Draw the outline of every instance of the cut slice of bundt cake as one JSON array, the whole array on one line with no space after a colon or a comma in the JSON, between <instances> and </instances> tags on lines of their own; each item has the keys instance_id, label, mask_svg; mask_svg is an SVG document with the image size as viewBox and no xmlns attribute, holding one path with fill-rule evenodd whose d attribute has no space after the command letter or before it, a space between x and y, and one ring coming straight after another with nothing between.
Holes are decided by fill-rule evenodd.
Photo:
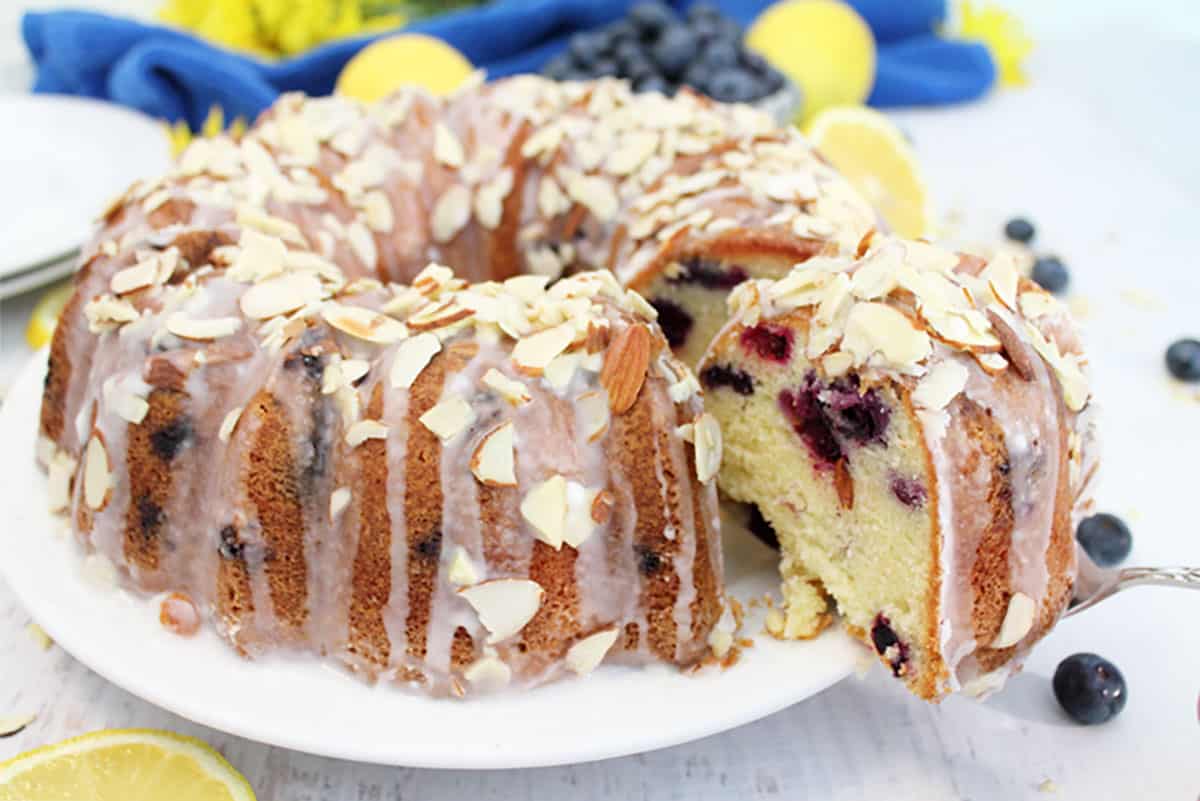
<instances>
[{"instance_id":1,"label":"cut slice of bundt cake","mask_svg":"<svg viewBox=\"0 0 1200 801\"><path fill-rule=\"evenodd\" d=\"M777 282L745 282L730 299L735 316L715 340L699 370L708 408L722 424L726 446L719 486L733 498L756 504L778 534L787 617L784 634L806 637L819 627L821 589L829 591L847 628L873 648L891 671L921 697L933 699L956 689L985 690L995 685L1053 625L1069 601L1075 571L1074 522L1085 504L1094 464L1089 392L1079 342L1064 307L1001 259L986 263L913 242L875 237L860 258L814 258Z\"/></svg>"}]
</instances>

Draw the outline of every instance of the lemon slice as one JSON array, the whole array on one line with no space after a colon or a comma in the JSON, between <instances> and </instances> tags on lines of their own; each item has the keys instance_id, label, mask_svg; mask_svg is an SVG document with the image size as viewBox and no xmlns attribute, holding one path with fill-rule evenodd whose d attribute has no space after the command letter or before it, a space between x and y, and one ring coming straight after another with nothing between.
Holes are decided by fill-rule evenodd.
<instances>
[{"instance_id":1,"label":"lemon slice","mask_svg":"<svg viewBox=\"0 0 1200 801\"><path fill-rule=\"evenodd\" d=\"M254 801L255 796L247 781L217 752L201 741L169 732L145 729L98 731L28 752L0 765L0 801L65 801L77 799L93 801Z\"/></svg>"},{"instance_id":2,"label":"lemon slice","mask_svg":"<svg viewBox=\"0 0 1200 801\"><path fill-rule=\"evenodd\" d=\"M827 107L864 103L874 83L876 64L876 45L870 27L848 3L831 0L790 0L769 6L755 21L746 34L746 45L760 54L801 88L804 97L803 118L808 120Z\"/></svg>"},{"instance_id":3,"label":"lemon slice","mask_svg":"<svg viewBox=\"0 0 1200 801\"><path fill-rule=\"evenodd\" d=\"M30 347L36 350L48 344L52 338L59 316L72 294L73 284L69 281L50 289L39 299L32 312L26 331L26 340Z\"/></svg>"},{"instance_id":4,"label":"lemon slice","mask_svg":"<svg viewBox=\"0 0 1200 801\"><path fill-rule=\"evenodd\" d=\"M930 207L927 189L914 154L903 134L885 115L866 107L841 107L825 110L814 119L808 130L808 134L816 148L840 171L881 214L893 233L906 238L926 237L931 234L933 216Z\"/></svg>"},{"instance_id":5,"label":"lemon slice","mask_svg":"<svg viewBox=\"0 0 1200 801\"><path fill-rule=\"evenodd\" d=\"M420 34L403 34L377 41L358 52L343 68L336 85L337 93L367 102L374 102L407 84L421 86L435 95L445 95L458 88L473 71L473 66L460 52L440 39Z\"/></svg>"}]
</instances>

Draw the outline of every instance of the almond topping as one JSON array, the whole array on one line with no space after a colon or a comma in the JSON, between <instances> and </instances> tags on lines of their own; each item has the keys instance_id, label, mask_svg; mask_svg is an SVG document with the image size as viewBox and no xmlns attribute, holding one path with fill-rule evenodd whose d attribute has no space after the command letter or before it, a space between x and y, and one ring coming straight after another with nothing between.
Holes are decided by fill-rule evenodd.
<instances>
[{"instance_id":1,"label":"almond topping","mask_svg":"<svg viewBox=\"0 0 1200 801\"><path fill-rule=\"evenodd\" d=\"M391 344L405 339L408 335L406 326L395 319L363 307L330 302L323 307L321 313L324 320L335 329L361 340L377 344Z\"/></svg>"},{"instance_id":2,"label":"almond topping","mask_svg":"<svg viewBox=\"0 0 1200 801\"><path fill-rule=\"evenodd\" d=\"M457 546L447 572L447 579L456 586L460 587L473 585L479 583L480 579L479 575L464 547Z\"/></svg>"},{"instance_id":3,"label":"almond topping","mask_svg":"<svg viewBox=\"0 0 1200 801\"><path fill-rule=\"evenodd\" d=\"M599 220L606 222L614 218L619 208L619 200L609 180L598 176L578 175L571 180L567 188L568 196L585 207Z\"/></svg>"},{"instance_id":4,"label":"almond topping","mask_svg":"<svg viewBox=\"0 0 1200 801\"><path fill-rule=\"evenodd\" d=\"M329 505L330 520L335 522L351 501L352 495L350 488L346 487L339 487L331 493Z\"/></svg>"},{"instance_id":5,"label":"almond topping","mask_svg":"<svg viewBox=\"0 0 1200 801\"><path fill-rule=\"evenodd\" d=\"M266 319L294 311L308 304L323 299L325 292L318 278L310 274L300 273L291 273L265 280L250 287L240 298L240 308L246 316L255 319Z\"/></svg>"},{"instance_id":6,"label":"almond topping","mask_svg":"<svg viewBox=\"0 0 1200 801\"><path fill-rule=\"evenodd\" d=\"M575 336L575 328L569 324L562 324L519 339L512 349L512 360L522 372L537 376L542 374L551 361L570 346Z\"/></svg>"},{"instance_id":7,"label":"almond topping","mask_svg":"<svg viewBox=\"0 0 1200 801\"><path fill-rule=\"evenodd\" d=\"M463 673L464 678L475 688L485 691L501 689L511 681L511 670L508 665L495 656L483 656L467 667Z\"/></svg>"},{"instance_id":8,"label":"almond topping","mask_svg":"<svg viewBox=\"0 0 1200 801\"><path fill-rule=\"evenodd\" d=\"M616 627L590 635L580 640L571 646L566 655L566 662L569 668L580 676L590 674L601 662L616 641L619 631Z\"/></svg>"},{"instance_id":9,"label":"almond topping","mask_svg":"<svg viewBox=\"0 0 1200 801\"><path fill-rule=\"evenodd\" d=\"M526 385L519 381L508 377L495 368L490 368L484 375L482 379L483 384L494 391L514 406L519 406L531 400L531 396Z\"/></svg>"},{"instance_id":10,"label":"almond topping","mask_svg":"<svg viewBox=\"0 0 1200 801\"><path fill-rule=\"evenodd\" d=\"M84 495L87 505L94 510L101 510L106 504L111 490L111 471L107 452L101 435L97 432L92 435L86 447L84 471Z\"/></svg>"},{"instance_id":11,"label":"almond topping","mask_svg":"<svg viewBox=\"0 0 1200 801\"><path fill-rule=\"evenodd\" d=\"M694 426L694 441L697 477L703 483L708 483L719 471L722 459L722 440L720 426L714 415L706 412L696 419Z\"/></svg>"},{"instance_id":12,"label":"almond topping","mask_svg":"<svg viewBox=\"0 0 1200 801\"><path fill-rule=\"evenodd\" d=\"M167 319L165 328L172 334L183 339L206 341L222 338L236 333L241 328L241 319L234 317L227 317L207 319L194 319L186 317L182 312L176 312Z\"/></svg>"},{"instance_id":13,"label":"almond topping","mask_svg":"<svg viewBox=\"0 0 1200 801\"><path fill-rule=\"evenodd\" d=\"M961 363L954 360L945 360L933 365L926 376L918 383L912 394L913 403L925 409L938 410L945 408L965 387L968 377L968 369Z\"/></svg>"},{"instance_id":14,"label":"almond topping","mask_svg":"<svg viewBox=\"0 0 1200 801\"><path fill-rule=\"evenodd\" d=\"M992 332L1000 341L1005 353L1018 375L1026 382L1034 380L1036 374L1033 358L1028 347L1020 338L1012 327L995 310L987 309L986 314L992 326Z\"/></svg>"},{"instance_id":15,"label":"almond topping","mask_svg":"<svg viewBox=\"0 0 1200 801\"><path fill-rule=\"evenodd\" d=\"M995 649L1003 649L1015 645L1027 635L1032 628L1036 615L1036 602L1029 596L1021 592L1017 592L1011 597L1007 611L996 637L988 647Z\"/></svg>"},{"instance_id":16,"label":"almond topping","mask_svg":"<svg viewBox=\"0 0 1200 801\"><path fill-rule=\"evenodd\" d=\"M536 538L557 549L563 544L567 513L567 484L564 476L556 475L536 485L527 492L520 505L520 513L534 529Z\"/></svg>"},{"instance_id":17,"label":"almond topping","mask_svg":"<svg viewBox=\"0 0 1200 801\"><path fill-rule=\"evenodd\" d=\"M459 396L453 396L438 403L423 414L419 420L425 427L437 436L443 443L447 443L471 425L476 420L476 414L468 402Z\"/></svg>"},{"instance_id":18,"label":"almond topping","mask_svg":"<svg viewBox=\"0 0 1200 801\"><path fill-rule=\"evenodd\" d=\"M518 633L534 616L540 607L544 594L543 588L535 582L527 579L504 578L492 580L461 589L457 592L475 609L481 622L490 633L487 641L493 644L509 638Z\"/></svg>"},{"instance_id":19,"label":"almond topping","mask_svg":"<svg viewBox=\"0 0 1200 801\"><path fill-rule=\"evenodd\" d=\"M596 489L590 489L574 481L567 481L566 496L567 510L563 533L563 543L578 549L590 536L597 527L592 514L594 505L600 491Z\"/></svg>"},{"instance_id":20,"label":"almond topping","mask_svg":"<svg viewBox=\"0 0 1200 801\"><path fill-rule=\"evenodd\" d=\"M232 409L224 416L218 432L219 442L226 443L230 440L231 436L239 421L244 409L241 405Z\"/></svg>"},{"instance_id":21,"label":"almond topping","mask_svg":"<svg viewBox=\"0 0 1200 801\"><path fill-rule=\"evenodd\" d=\"M369 439L386 439L388 434L388 427L377 420L364 419L356 422L347 429L345 437L348 444L352 447L357 447Z\"/></svg>"},{"instance_id":22,"label":"almond topping","mask_svg":"<svg viewBox=\"0 0 1200 801\"><path fill-rule=\"evenodd\" d=\"M517 482L515 474L514 453L514 425L510 422L506 422L489 432L480 443L471 459L470 468L477 479L485 485L495 487L516 486Z\"/></svg>"},{"instance_id":23,"label":"almond topping","mask_svg":"<svg viewBox=\"0 0 1200 801\"><path fill-rule=\"evenodd\" d=\"M435 125L434 136L434 155L438 162L448 167L459 168L463 166L465 157L463 148L459 140L451 130L443 122L439 122Z\"/></svg>"},{"instance_id":24,"label":"almond topping","mask_svg":"<svg viewBox=\"0 0 1200 801\"><path fill-rule=\"evenodd\" d=\"M396 351L390 374L390 383L393 388L410 388L420 374L441 349L441 343L435 334L421 333L401 342Z\"/></svg>"},{"instance_id":25,"label":"almond topping","mask_svg":"<svg viewBox=\"0 0 1200 801\"><path fill-rule=\"evenodd\" d=\"M607 352L599 379L600 383L608 392L610 409L614 415L622 415L634 405L644 383L649 362L652 336L644 324L634 324L619 333Z\"/></svg>"},{"instance_id":26,"label":"almond topping","mask_svg":"<svg viewBox=\"0 0 1200 801\"><path fill-rule=\"evenodd\" d=\"M439 243L446 243L454 239L470 220L471 214L471 194L469 189L462 185L454 185L443 193L434 206L431 223L433 239Z\"/></svg>"},{"instance_id":27,"label":"almond topping","mask_svg":"<svg viewBox=\"0 0 1200 801\"><path fill-rule=\"evenodd\" d=\"M594 442L606 432L609 426L610 418L608 399L601 392L588 392L579 396L576 401L576 406L583 433L586 437L588 442Z\"/></svg>"}]
</instances>

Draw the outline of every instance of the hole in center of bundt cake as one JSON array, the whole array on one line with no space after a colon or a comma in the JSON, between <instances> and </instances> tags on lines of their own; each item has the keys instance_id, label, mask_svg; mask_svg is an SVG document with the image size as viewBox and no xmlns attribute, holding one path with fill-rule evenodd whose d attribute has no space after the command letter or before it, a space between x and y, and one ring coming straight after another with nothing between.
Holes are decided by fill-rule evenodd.
<instances>
[{"instance_id":1,"label":"hole in center of bundt cake","mask_svg":"<svg viewBox=\"0 0 1200 801\"><path fill-rule=\"evenodd\" d=\"M698 258L694 258L679 263L679 269L668 277L669 283L697 284L707 289L720 290L729 290L748 279L749 275L743 267L734 265L726 267L720 262Z\"/></svg>"},{"instance_id":2,"label":"hole in center of bundt cake","mask_svg":"<svg viewBox=\"0 0 1200 801\"><path fill-rule=\"evenodd\" d=\"M790 328L766 323L761 324L745 329L741 335L742 346L762 359L785 364L790 360L793 341L793 333Z\"/></svg>"},{"instance_id":3,"label":"hole in center of bundt cake","mask_svg":"<svg viewBox=\"0 0 1200 801\"><path fill-rule=\"evenodd\" d=\"M844 455L843 439L859 445L883 444L891 412L874 389L861 392L857 376L840 378L827 385L821 385L814 371L809 371L800 387L793 390L784 389L779 396L780 407L796 432L805 441L818 467L832 468Z\"/></svg>"}]
</instances>

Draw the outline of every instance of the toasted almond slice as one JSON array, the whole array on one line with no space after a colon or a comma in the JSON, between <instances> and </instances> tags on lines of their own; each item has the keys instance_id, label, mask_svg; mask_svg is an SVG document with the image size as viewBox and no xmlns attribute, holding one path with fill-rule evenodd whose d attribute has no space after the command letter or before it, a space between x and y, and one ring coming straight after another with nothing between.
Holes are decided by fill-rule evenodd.
<instances>
[{"instance_id":1,"label":"toasted almond slice","mask_svg":"<svg viewBox=\"0 0 1200 801\"><path fill-rule=\"evenodd\" d=\"M511 168L505 168L490 181L479 188L475 196L475 215L481 225L490 230L496 229L501 222L503 211L503 202L513 188L513 174Z\"/></svg>"},{"instance_id":2,"label":"toasted almond slice","mask_svg":"<svg viewBox=\"0 0 1200 801\"><path fill-rule=\"evenodd\" d=\"M494 644L517 634L534 617L541 605L545 592L537 582L526 579L505 578L486 581L457 591L475 609L481 622L490 633L488 642Z\"/></svg>"},{"instance_id":3,"label":"toasted almond slice","mask_svg":"<svg viewBox=\"0 0 1200 801\"><path fill-rule=\"evenodd\" d=\"M720 469L722 458L722 439L720 427L714 415L706 412L695 420L694 427L696 470L698 479L703 483L707 483L716 476Z\"/></svg>"},{"instance_id":4,"label":"toasted almond slice","mask_svg":"<svg viewBox=\"0 0 1200 801\"><path fill-rule=\"evenodd\" d=\"M701 390L699 383L693 374L688 370L681 379L668 387L668 394L672 401L677 404L683 403L692 397L699 394Z\"/></svg>"},{"instance_id":5,"label":"toasted almond slice","mask_svg":"<svg viewBox=\"0 0 1200 801\"><path fill-rule=\"evenodd\" d=\"M577 175L570 182L567 187L567 193L569 197L589 210L595 217L604 222L612 220L616 215L619 208L619 200L610 180L601 176Z\"/></svg>"},{"instance_id":6,"label":"toasted almond slice","mask_svg":"<svg viewBox=\"0 0 1200 801\"><path fill-rule=\"evenodd\" d=\"M593 391L582 394L577 398L576 403L582 432L589 442L594 442L607 431L611 419L608 400L603 393Z\"/></svg>"},{"instance_id":7,"label":"toasted almond slice","mask_svg":"<svg viewBox=\"0 0 1200 801\"><path fill-rule=\"evenodd\" d=\"M393 388L410 388L420 374L441 349L441 342L435 335L428 333L420 333L401 342L397 349L394 357L390 375L390 383Z\"/></svg>"},{"instance_id":8,"label":"toasted almond slice","mask_svg":"<svg viewBox=\"0 0 1200 801\"><path fill-rule=\"evenodd\" d=\"M353 423L347 430L345 436L346 442L352 447L357 447L369 439L387 439L389 427L377 420L365 419Z\"/></svg>"},{"instance_id":9,"label":"toasted almond slice","mask_svg":"<svg viewBox=\"0 0 1200 801\"><path fill-rule=\"evenodd\" d=\"M1019 376L1026 381L1033 381L1036 375L1033 357L1029 348L1016 332L1002 316L993 309L987 309L986 313L994 334L1001 343L1005 354Z\"/></svg>"},{"instance_id":10,"label":"toasted almond slice","mask_svg":"<svg viewBox=\"0 0 1200 801\"><path fill-rule=\"evenodd\" d=\"M447 572L447 579L453 584L458 587L474 585L479 583L480 577L466 550L462 546L457 546Z\"/></svg>"},{"instance_id":11,"label":"toasted almond slice","mask_svg":"<svg viewBox=\"0 0 1200 801\"><path fill-rule=\"evenodd\" d=\"M557 549L563 544L567 513L567 482L563 476L557 474L536 485L527 492L520 505L520 513L533 528L538 539Z\"/></svg>"},{"instance_id":12,"label":"toasted almond slice","mask_svg":"<svg viewBox=\"0 0 1200 801\"><path fill-rule=\"evenodd\" d=\"M482 383L494 391L514 406L518 406L530 401L532 397L526 385L519 381L508 377L495 368L490 368L482 378Z\"/></svg>"},{"instance_id":13,"label":"toasted almond slice","mask_svg":"<svg viewBox=\"0 0 1200 801\"><path fill-rule=\"evenodd\" d=\"M1019 298L1020 311L1026 318L1035 319L1053 313L1059 306L1058 301L1048 293L1040 290L1031 290L1020 293Z\"/></svg>"},{"instance_id":14,"label":"toasted almond slice","mask_svg":"<svg viewBox=\"0 0 1200 801\"><path fill-rule=\"evenodd\" d=\"M574 481L568 481L566 488L567 511L563 533L563 543L578 549L590 536L595 530L597 521L593 518L593 506L601 490L588 488Z\"/></svg>"},{"instance_id":15,"label":"toasted almond slice","mask_svg":"<svg viewBox=\"0 0 1200 801\"><path fill-rule=\"evenodd\" d=\"M219 441L226 444L230 439L239 421L244 409L241 405L232 409L224 416L218 432Z\"/></svg>"},{"instance_id":16,"label":"toasted almond slice","mask_svg":"<svg viewBox=\"0 0 1200 801\"><path fill-rule=\"evenodd\" d=\"M112 485L110 461L100 432L95 432L89 440L85 450L84 481L84 495L87 505L94 510L102 510L107 503Z\"/></svg>"},{"instance_id":17,"label":"toasted almond slice","mask_svg":"<svg viewBox=\"0 0 1200 801\"><path fill-rule=\"evenodd\" d=\"M489 691L500 689L509 684L512 673L508 665L495 656L483 656L464 669L463 677L474 687L480 690Z\"/></svg>"},{"instance_id":18,"label":"toasted almond slice","mask_svg":"<svg viewBox=\"0 0 1200 801\"><path fill-rule=\"evenodd\" d=\"M329 301L321 310L322 318L334 328L358 339L378 344L389 344L401 341L408 336L408 330L404 324L390 317L360 306L351 306Z\"/></svg>"},{"instance_id":19,"label":"toasted almond slice","mask_svg":"<svg viewBox=\"0 0 1200 801\"><path fill-rule=\"evenodd\" d=\"M565 213L571 206L570 201L560 188L557 182L550 175L544 175L539 183L538 193L537 197L539 210L544 217L553 218Z\"/></svg>"},{"instance_id":20,"label":"toasted almond slice","mask_svg":"<svg viewBox=\"0 0 1200 801\"><path fill-rule=\"evenodd\" d=\"M912 401L919 407L932 410L944 409L965 387L969 374L966 366L956 360L947 359L934 364L917 385L912 394Z\"/></svg>"},{"instance_id":21,"label":"toasted almond slice","mask_svg":"<svg viewBox=\"0 0 1200 801\"><path fill-rule=\"evenodd\" d=\"M470 426L476 420L476 414L468 402L459 396L451 396L435 405L423 414L418 420L444 443L448 442Z\"/></svg>"},{"instance_id":22,"label":"toasted almond slice","mask_svg":"<svg viewBox=\"0 0 1200 801\"><path fill-rule=\"evenodd\" d=\"M569 324L562 324L519 339L512 349L512 360L521 371L535 376L541 375L550 362L572 344L575 336L575 328Z\"/></svg>"},{"instance_id":23,"label":"toasted almond slice","mask_svg":"<svg viewBox=\"0 0 1200 801\"><path fill-rule=\"evenodd\" d=\"M432 213L431 228L434 241L441 243L446 243L454 239L470 220L472 209L471 191L465 186L456 183L445 191L436 202Z\"/></svg>"},{"instance_id":24,"label":"toasted almond slice","mask_svg":"<svg viewBox=\"0 0 1200 801\"><path fill-rule=\"evenodd\" d=\"M1027 635L1032 628L1036 615L1036 603L1030 596L1016 591L1010 599L1007 611L997 635L989 647L993 649L1004 649L1015 645Z\"/></svg>"},{"instance_id":25,"label":"toasted almond slice","mask_svg":"<svg viewBox=\"0 0 1200 801\"><path fill-rule=\"evenodd\" d=\"M865 364L874 354L879 354L889 366L900 369L910 369L930 355L932 347L928 334L916 327L910 319L892 306L876 302L857 303L852 307L846 320L844 334L840 349L854 356L856 364Z\"/></svg>"},{"instance_id":26,"label":"toasted almond slice","mask_svg":"<svg viewBox=\"0 0 1200 801\"><path fill-rule=\"evenodd\" d=\"M306 273L289 273L262 281L250 287L240 298L240 308L246 316L255 319L266 319L294 311L308 304L322 300L325 296L325 291L317 277Z\"/></svg>"},{"instance_id":27,"label":"toasted almond slice","mask_svg":"<svg viewBox=\"0 0 1200 801\"><path fill-rule=\"evenodd\" d=\"M330 498L330 505L329 512L331 521L336 521L341 514L349 504L352 498L352 492L350 488L346 487L339 487L332 492Z\"/></svg>"},{"instance_id":28,"label":"toasted almond slice","mask_svg":"<svg viewBox=\"0 0 1200 801\"><path fill-rule=\"evenodd\" d=\"M599 377L600 384L608 391L610 408L613 414L621 415L633 406L644 383L649 362L652 337L647 327L640 323L629 326L618 334L605 355L604 365Z\"/></svg>"},{"instance_id":29,"label":"toasted almond slice","mask_svg":"<svg viewBox=\"0 0 1200 801\"><path fill-rule=\"evenodd\" d=\"M465 158L463 146L455 134L442 122L437 122L434 131L434 155L438 162L445 166L458 169L463 166Z\"/></svg>"},{"instance_id":30,"label":"toasted almond slice","mask_svg":"<svg viewBox=\"0 0 1200 801\"><path fill-rule=\"evenodd\" d=\"M553 359L545 368L543 376L553 389L560 390L566 389L570 384L584 357L583 353L576 351L568 353L561 354Z\"/></svg>"},{"instance_id":31,"label":"toasted almond slice","mask_svg":"<svg viewBox=\"0 0 1200 801\"><path fill-rule=\"evenodd\" d=\"M165 326L170 333L180 338L201 341L213 340L229 336L237 332L241 326L241 319L234 317L225 317L205 319L199 319L189 318L181 312L176 312L167 319Z\"/></svg>"},{"instance_id":32,"label":"toasted almond slice","mask_svg":"<svg viewBox=\"0 0 1200 801\"><path fill-rule=\"evenodd\" d=\"M592 672L601 662L616 641L619 632L618 628L611 628L590 635L578 641L569 648L566 657L566 665L578 675L586 675Z\"/></svg>"},{"instance_id":33,"label":"toasted almond slice","mask_svg":"<svg viewBox=\"0 0 1200 801\"><path fill-rule=\"evenodd\" d=\"M515 430L512 422L505 422L487 434L480 443L472 457L470 467L476 478L485 485L495 487L516 486L514 454L514 442Z\"/></svg>"}]
</instances>

